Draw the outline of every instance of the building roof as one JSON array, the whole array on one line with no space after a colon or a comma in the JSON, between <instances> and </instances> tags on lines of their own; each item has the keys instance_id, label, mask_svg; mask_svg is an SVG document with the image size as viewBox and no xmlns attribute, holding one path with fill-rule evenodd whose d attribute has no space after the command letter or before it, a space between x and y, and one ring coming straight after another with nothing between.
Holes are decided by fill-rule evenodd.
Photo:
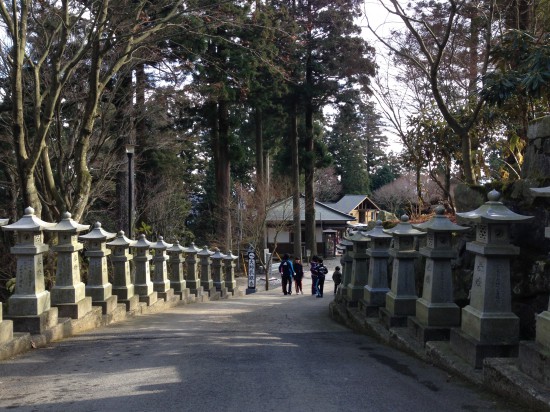
<instances>
[{"instance_id":1,"label":"building roof","mask_svg":"<svg viewBox=\"0 0 550 412\"><path fill-rule=\"evenodd\" d=\"M346 222L356 220L355 217L342 212L326 204L316 201L315 202L315 220L325 223L338 223L345 224ZM293 216L293 201L292 196L273 205L267 212L267 222L276 222L285 221L292 222ZM300 197L300 217L301 221L305 221L305 200L303 196Z\"/></svg>"},{"instance_id":2,"label":"building roof","mask_svg":"<svg viewBox=\"0 0 550 412\"><path fill-rule=\"evenodd\" d=\"M366 195L344 195L338 202L332 203L327 203L325 204L343 213L347 214L356 209L359 205L365 201L366 201L373 206L371 207L378 210L382 210Z\"/></svg>"}]
</instances>

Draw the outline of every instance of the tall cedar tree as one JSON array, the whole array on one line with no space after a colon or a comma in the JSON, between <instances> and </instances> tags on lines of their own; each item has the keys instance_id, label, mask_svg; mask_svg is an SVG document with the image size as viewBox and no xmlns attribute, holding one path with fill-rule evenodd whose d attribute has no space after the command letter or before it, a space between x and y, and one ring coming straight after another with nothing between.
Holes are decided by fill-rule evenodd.
<instances>
[{"instance_id":1,"label":"tall cedar tree","mask_svg":"<svg viewBox=\"0 0 550 412\"><path fill-rule=\"evenodd\" d=\"M304 160L305 180L305 244L312 254L318 253L315 238L314 170L315 164L314 139L314 118L321 115L322 108L327 104L346 99L350 91L359 86L365 94L370 94L370 78L374 75L373 50L360 35L360 28L353 22L360 14L362 2L354 0L302 0L294 3L293 14L299 26L297 54L294 58L299 62L299 67L296 90L300 111L305 117L305 145L306 155Z\"/></svg>"}]
</instances>

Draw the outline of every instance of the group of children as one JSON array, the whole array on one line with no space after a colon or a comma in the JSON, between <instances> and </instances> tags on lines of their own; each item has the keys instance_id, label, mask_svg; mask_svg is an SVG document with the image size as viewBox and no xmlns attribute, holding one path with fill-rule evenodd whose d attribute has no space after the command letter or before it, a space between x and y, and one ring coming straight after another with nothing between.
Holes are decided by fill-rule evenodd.
<instances>
[{"instance_id":1,"label":"group of children","mask_svg":"<svg viewBox=\"0 0 550 412\"><path fill-rule=\"evenodd\" d=\"M285 254L279 266L279 271L281 275L283 295L292 295L292 283L294 279L296 293L303 293L302 283L303 275L303 266L299 258L295 258L293 263L290 259L289 255ZM315 256L311 259L310 268L312 280L312 295L316 295L317 298L322 298L323 294L325 277L328 273L328 269L324 266L322 258ZM336 267L332 277L334 284L334 293L336 293L338 286L342 280L342 276L339 265Z\"/></svg>"}]
</instances>

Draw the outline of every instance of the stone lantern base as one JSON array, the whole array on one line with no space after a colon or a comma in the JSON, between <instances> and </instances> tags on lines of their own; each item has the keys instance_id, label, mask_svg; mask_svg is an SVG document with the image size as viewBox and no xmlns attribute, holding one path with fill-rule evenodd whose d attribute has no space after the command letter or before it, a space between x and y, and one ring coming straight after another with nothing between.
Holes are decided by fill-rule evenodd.
<instances>
[{"instance_id":1,"label":"stone lantern base","mask_svg":"<svg viewBox=\"0 0 550 412\"><path fill-rule=\"evenodd\" d=\"M139 298L139 302L143 302L144 303L148 306L152 306L154 304L158 301L158 293L156 292L151 292L150 294L144 295L138 293Z\"/></svg>"},{"instance_id":2,"label":"stone lantern base","mask_svg":"<svg viewBox=\"0 0 550 412\"><path fill-rule=\"evenodd\" d=\"M122 299L118 296L118 301L119 305L121 303L125 305L126 307L126 311L129 312L134 310L137 309L139 302L139 297L138 295L134 295L126 299Z\"/></svg>"},{"instance_id":3,"label":"stone lantern base","mask_svg":"<svg viewBox=\"0 0 550 412\"><path fill-rule=\"evenodd\" d=\"M407 325L410 333L417 341L423 345L428 341L449 341L451 328L460 326L460 322L461 314L460 309L455 303L437 303L429 302L421 297L416 303L416 316L408 318Z\"/></svg>"},{"instance_id":4,"label":"stone lantern base","mask_svg":"<svg viewBox=\"0 0 550 412\"><path fill-rule=\"evenodd\" d=\"M389 288L374 288L368 285L364 286L364 298L359 301L359 307L360 311L364 313L368 317L378 317L380 308L385 306L386 298L387 293L390 291Z\"/></svg>"},{"instance_id":5,"label":"stone lantern base","mask_svg":"<svg viewBox=\"0 0 550 412\"><path fill-rule=\"evenodd\" d=\"M53 307L48 310L43 312L39 315L23 316L14 316L10 315L6 316L5 320L11 320L13 323L13 332L23 332L33 334L43 334L45 331L54 327L58 324L58 307Z\"/></svg>"},{"instance_id":6,"label":"stone lantern base","mask_svg":"<svg viewBox=\"0 0 550 412\"><path fill-rule=\"evenodd\" d=\"M410 335L414 337L423 347L427 341L447 341L450 339L450 335L451 327L443 327L429 326L419 321L417 317L409 317L407 323L408 330Z\"/></svg>"},{"instance_id":7,"label":"stone lantern base","mask_svg":"<svg viewBox=\"0 0 550 412\"><path fill-rule=\"evenodd\" d=\"M54 304L58 309L59 317L62 317L74 319L79 319L83 317L87 314L92 310L92 297L86 297L75 303L68 303Z\"/></svg>"},{"instance_id":8,"label":"stone lantern base","mask_svg":"<svg viewBox=\"0 0 550 412\"><path fill-rule=\"evenodd\" d=\"M223 285L223 281L222 283L218 284L215 283L215 288L217 292L219 292L221 298L223 299L228 298L229 294L229 292L227 288Z\"/></svg>"},{"instance_id":9,"label":"stone lantern base","mask_svg":"<svg viewBox=\"0 0 550 412\"><path fill-rule=\"evenodd\" d=\"M408 316L415 316L416 304L417 296L396 295L391 291L386 294L386 303L385 307L380 308L379 313L381 323L385 325L388 329L392 327L407 327Z\"/></svg>"},{"instance_id":10,"label":"stone lantern base","mask_svg":"<svg viewBox=\"0 0 550 412\"><path fill-rule=\"evenodd\" d=\"M102 314L104 315L108 315L114 312L117 307L118 303L118 301L117 296L113 295L110 296L103 300L94 301L92 298L92 306L97 306L102 308Z\"/></svg>"},{"instance_id":11,"label":"stone lantern base","mask_svg":"<svg viewBox=\"0 0 550 412\"><path fill-rule=\"evenodd\" d=\"M0 318L0 344L4 343L13 339L13 321L9 320L1 320Z\"/></svg>"},{"instance_id":12,"label":"stone lantern base","mask_svg":"<svg viewBox=\"0 0 550 412\"><path fill-rule=\"evenodd\" d=\"M483 368L483 359L490 357L497 357L512 358L518 356L519 344L517 343L483 343L473 338L457 328L452 328L450 335L450 346L452 350L472 366L477 369Z\"/></svg>"},{"instance_id":13,"label":"stone lantern base","mask_svg":"<svg viewBox=\"0 0 550 412\"><path fill-rule=\"evenodd\" d=\"M173 288L172 290L171 288L167 290L162 292L157 292L158 297L159 299L163 299L165 302L169 302L173 300L175 298L175 294Z\"/></svg>"}]
</instances>

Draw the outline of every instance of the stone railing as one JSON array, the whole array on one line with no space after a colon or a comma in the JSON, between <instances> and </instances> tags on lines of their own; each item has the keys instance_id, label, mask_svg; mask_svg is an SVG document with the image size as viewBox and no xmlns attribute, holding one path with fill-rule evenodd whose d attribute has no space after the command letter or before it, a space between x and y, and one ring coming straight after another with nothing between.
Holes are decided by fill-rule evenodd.
<instances>
[{"instance_id":1,"label":"stone railing","mask_svg":"<svg viewBox=\"0 0 550 412\"><path fill-rule=\"evenodd\" d=\"M9 225L7 219L0 219L2 230L15 233L15 243L11 250L17 261L15 292L7 300L7 310L4 314L0 304L0 360L33 347L138 314L159 312L168 307L180 304L220 299L243 294L236 285L235 274L235 257L230 251L224 255L217 249L210 251L206 246L201 250L193 244L183 248L177 240L172 244L168 243L160 236L156 242L149 242L143 234L136 240L128 239L122 231L116 234L105 231L97 221L92 227L74 221L69 213L64 214L61 221L57 223L44 222L35 215L33 209L29 207L21 219ZM54 285L46 291L43 257L50 249L55 255L56 269ZM83 249L88 262L87 284L81 281L80 253ZM44 232L52 233L54 240L51 247L44 242ZM112 283L109 282L108 263L112 266Z\"/></svg>"},{"instance_id":2,"label":"stone railing","mask_svg":"<svg viewBox=\"0 0 550 412\"><path fill-rule=\"evenodd\" d=\"M536 340L520 342L520 320L512 310L510 259L519 253L519 248L510 243L510 225L527 221L533 218L515 213L499 201L500 194L493 190L488 196L488 201L477 209L466 213L458 213L459 221L472 224L475 228L475 240L467 243L465 248L476 257L468 305L460 309L454 302L451 263L457 254L453 244L453 234L471 229L455 224L445 217L443 207L436 208L436 215L426 223L411 225L407 216L403 216L400 223L393 229L382 231L381 222L372 230L345 239L345 246L340 247L344 254L341 260L343 273L351 271L330 305L331 316L357 330L383 339L400 347L413 348L418 355L432 362L444 350L473 369L482 369L489 358L506 358L512 360L517 367L547 387L550 383L550 308L537 316ZM422 296L416 296L415 281L420 277L423 281ZM535 195L550 197L550 188L534 189ZM391 287L387 287L389 257L393 257L391 279ZM423 273L418 273L417 266L421 256L425 262ZM550 228L546 228L546 237L550 237ZM419 247L421 237L425 246Z\"/></svg>"}]
</instances>

